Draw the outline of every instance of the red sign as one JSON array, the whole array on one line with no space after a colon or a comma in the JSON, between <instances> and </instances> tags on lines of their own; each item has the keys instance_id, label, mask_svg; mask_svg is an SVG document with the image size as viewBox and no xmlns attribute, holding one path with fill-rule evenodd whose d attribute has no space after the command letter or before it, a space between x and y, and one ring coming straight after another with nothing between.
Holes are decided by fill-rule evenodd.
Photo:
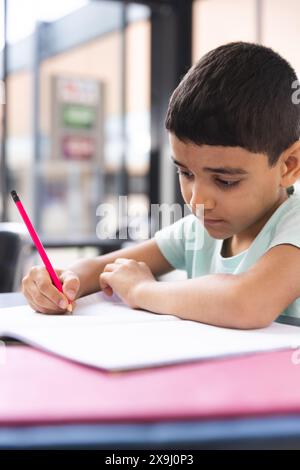
<instances>
[{"instance_id":1,"label":"red sign","mask_svg":"<svg viewBox=\"0 0 300 470\"><path fill-rule=\"evenodd\" d=\"M88 137L74 136L65 136L62 140L62 153L65 159L72 160L78 160L76 161L85 160L90 160L94 157L95 153L95 143L93 139Z\"/></svg>"}]
</instances>

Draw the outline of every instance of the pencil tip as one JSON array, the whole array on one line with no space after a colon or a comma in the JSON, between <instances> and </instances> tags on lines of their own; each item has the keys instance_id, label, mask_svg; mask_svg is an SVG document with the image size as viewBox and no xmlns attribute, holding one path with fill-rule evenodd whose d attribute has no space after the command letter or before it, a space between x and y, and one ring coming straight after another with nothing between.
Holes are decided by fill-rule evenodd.
<instances>
[{"instance_id":1,"label":"pencil tip","mask_svg":"<svg viewBox=\"0 0 300 470\"><path fill-rule=\"evenodd\" d=\"M69 303L67 309L68 312L71 313L72 313L73 309L72 303Z\"/></svg>"}]
</instances>

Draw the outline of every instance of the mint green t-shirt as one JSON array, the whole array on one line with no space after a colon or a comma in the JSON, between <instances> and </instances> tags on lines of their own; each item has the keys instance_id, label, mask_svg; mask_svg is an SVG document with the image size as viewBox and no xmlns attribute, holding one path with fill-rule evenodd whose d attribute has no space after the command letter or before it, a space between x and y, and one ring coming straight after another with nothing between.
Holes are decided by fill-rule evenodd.
<instances>
[{"instance_id":1,"label":"mint green t-shirt","mask_svg":"<svg viewBox=\"0 0 300 470\"><path fill-rule=\"evenodd\" d=\"M221 254L223 240L215 239L210 236L199 219L192 214L182 218L173 224L155 233L155 239L163 255L174 268L186 271L188 278L195 278L203 275L221 273L239 274L248 270L262 256L272 247L282 244L290 244L300 248L300 196L293 194L278 207L253 241L248 249L234 256L225 258ZM300 318L300 296L281 314Z\"/></svg>"}]
</instances>

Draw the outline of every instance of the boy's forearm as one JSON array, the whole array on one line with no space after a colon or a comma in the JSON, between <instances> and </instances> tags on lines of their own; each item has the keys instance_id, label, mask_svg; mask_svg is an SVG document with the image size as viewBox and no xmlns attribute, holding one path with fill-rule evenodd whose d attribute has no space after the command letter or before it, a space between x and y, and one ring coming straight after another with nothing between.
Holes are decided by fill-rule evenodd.
<instances>
[{"instance_id":1,"label":"boy's forearm","mask_svg":"<svg viewBox=\"0 0 300 470\"><path fill-rule=\"evenodd\" d=\"M154 239L150 239L142 243L133 245L133 246L119 249L92 259L88 259L80 260L70 266L68 269L74 272L79 276L80 282L80 286L79 297L95 292L100 290L99 277L103 271L106 264L113 263L118 258L127 258L146 262L154 276L158 276L170 272L173 268L162 255Z\"/></svg>"},{"instance_id":2,"label":"boy's forearm","mask_svg":"<svg viewBox=\"0 0 300 470\"><path fill-rule=\"evenodd\" d=\"M79 260L67 268L77 274L80 280L80 288L77 296L78 298L101 290L99 279L100 274L102 273L106 265L106 264L114 262L115 258L119 256L120 250L113 252L107 254L99 256L95 258L85 259Z\"/></svg>"},{"instance_id":3,"label":"boy's forearm","mask_svg":"<svg viewBox=\"0 0 300 470\"><path fill-rule=\"evenodd\" d=\"M136 293L136 301L140 308L157 313L175 315L183 319L198 321L204 323L222 327L239 328L257 328L255 318L248 317L241 307L244 303L241 298L236 276L228 274L214 274L184 281L145 283L137 286Z\"/></svg>"},{"instance_id":4,"label":"boy's forearm","mask_svg":"<svg viewBox=\"0 0 300 470\"><path fill-rule=\"evenodd\" d=\"M105 262L101 260L101 256L93 259L86 259L80 260L74 263L67 268L77 274L80 280L80 286L79 291L77 295L78 298L95 292L100 290L99 277L103 270L105 266Z\"/></svg>"}]
</instances>

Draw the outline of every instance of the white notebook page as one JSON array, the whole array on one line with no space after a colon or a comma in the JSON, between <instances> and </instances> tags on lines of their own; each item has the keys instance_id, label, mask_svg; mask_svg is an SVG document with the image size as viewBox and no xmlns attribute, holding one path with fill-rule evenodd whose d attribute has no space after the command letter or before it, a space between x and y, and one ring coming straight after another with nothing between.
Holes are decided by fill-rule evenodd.
<instances>
[{"instance_id":1,"label":"white notebook page","mask_svg":"<svg viewBox=\"0 0 300 470\"><path fill-rule=\"evenodd\" d=\"M0 335L13 337L45 350L80 363L108 370L124 370L178 363L186 361L206 359L296 347L300 347L300 328L292 326L275 323L264 329L254 330L236 330L211 326L191 321L182 320L174 316L155 314L130 308L120 301L115 295L111 298L100 292L78 300L74 313L66 315L47 315L35 313L29 306L23 306L0 309Z\"/></svg>"}]
</instances>

